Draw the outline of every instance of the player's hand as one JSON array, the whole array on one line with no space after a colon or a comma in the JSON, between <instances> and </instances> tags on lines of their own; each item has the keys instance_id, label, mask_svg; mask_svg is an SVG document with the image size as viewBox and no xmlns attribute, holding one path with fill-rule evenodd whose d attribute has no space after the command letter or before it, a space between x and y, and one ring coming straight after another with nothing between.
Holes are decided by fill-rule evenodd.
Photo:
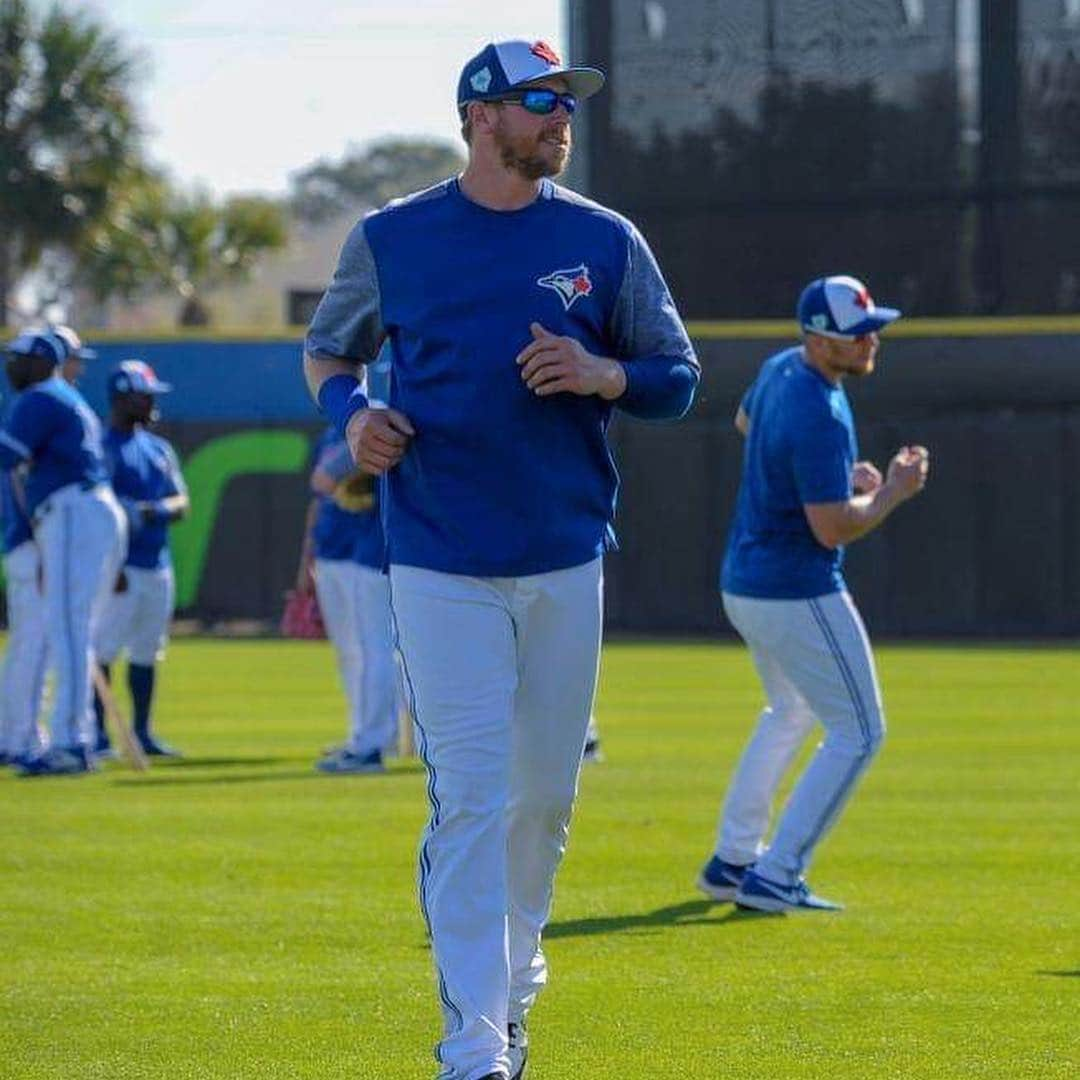
<instances>
[{"instance_id":1,"label":"player's hand","mask_svg":"<svg viewBox=\"0 0 1080 1080\"><path fill-rule=\"evenodd\" d=\"M929 452L924 446L903 446L891 460L887 470L886 483L895 489L904 499L911 498L922 490L927 480L929 468Z\"/></svg>"},{"instance_id":2,"label":"player's hand","mask_svg":"<svg viewBox=\"0 0 1080 1080\"><path fill-rule=\"evenodd\" d=\"M360 469L373 475L381 475L399 463L404 455L415 432L408 418L396 410L387 408L369 408L358 411L350 418L346 431L346 439L354 459Z\"/></svg>"},{"instance_id":3,"label":"player's hand","mask_svg":"<svg viewBox=\"0 0 1080 1080\"><path fill-rule=\"evenodd\" d=\"M565 392L583 396L596 394L607 400L614 400L622 395L626 388L626 376L621 364L616 361L591 354L575 338L552 334L538 322L530 324L533 340L516 356L516 363L521 370L521 377L530 390L539 397Z\"/></svg>"},{"instance_id":4,"label":"player's hand","mask_svg":"<svg viewBox=\"0 0 1080 1080\"><path fill-rule=\"evenodd\" d=\"M882 474L870 461L860 461L853 466L852 475L852 483L854 491L858 494L870 494L880 488L883 482Z\"/></svg>"}]
</instances>

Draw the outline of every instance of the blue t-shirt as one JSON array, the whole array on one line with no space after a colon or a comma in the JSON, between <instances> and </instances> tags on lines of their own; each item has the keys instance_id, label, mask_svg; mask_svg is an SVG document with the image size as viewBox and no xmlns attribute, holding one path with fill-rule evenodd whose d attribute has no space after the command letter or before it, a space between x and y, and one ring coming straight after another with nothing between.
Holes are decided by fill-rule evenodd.
<instances>
[{"instance_id":1,"label":"blue t-shirt","mask_svg":"<svg viewBox=\"0 0 1080 1080\"><path fill-rule=\"evenodd\" d=\"M318 495L319 503L313 528L314 553L317 559L348 560L379 570L384 569L385 549L379 502L379 477L365 477L368 499L363 509L355 511L342 509L330 496ZM316 443L312 467L318 467L340 481L355 471L355 465L347 446L334 428L330 426Z\"/></svg>"},{"instance_id":2,"label":"blue t-shirt","mask_svg":"<svg viewBox=\"0 0 1080 1080\"><path fill-rule=\"evenodd\" d=\"M25 480L21 470L11 471L2 470L0 474L0 513L3 523L2 541L4 554L10 553L33 536L30 520L25 510Z\"/></svg>"},{"instance_id":3,"label":"blue t-shirt","mask_svg":"<svg viewBox=\"0 0 1080 1080\"><path fill-rule=\"evenodd\" d=\"M155 502L179 494L187 494L176 452L167 440L140 427L127 434L112 427L105 433L104 448L113 488L120 502L128 511L130 527L126 565L141 569L162 569L172 565L168 537L169 520L164 510L148 515L134 511L134 503Z\"/></svg>"},{"instance_id":4,"label":"blue t-shirt","mask_svg":"<svg viewBox=\"0 0 1080 1080\"><path fill-rule=\"evenodd\" d=\"M618 478L606 439L613 403L568 393L538 397L524 385L514 358L532 339L530 324L537 321L553 334L573 336L591 353L626 361L627 389L616 405L631 415L656 419L681 417L692 401L701 370L654 258L640 234L626 218L544 180L537 200L518 211L496 212L470 201L451 180L388 206L361 221L346 240L337 271L314 317L305 343L308 354L370 363L386 338L390 348L390 406L406 414L416 431L402 462L388 473L384 514L389 562L480 576L520 576L583 564L601 554L609 542Z\"/></svg>"},{"instance_id":5,"label":"blue t-shirt","mask_svg":"<svg viewBox=\"0 0 1080 1080\"><path fill-rule=\"evenodd\" d=\"M26 465L13 471L0 470L0 516L3 526L2 540L4 554L10 553L32 537L31 523L25 508L25 477ZM0 427L5 427L14 402L9 398L4 404L3 415Z\"/></svg>"},{"instance_id":6,"label":"blue t-shirt","mask_svg":"<svg viewBox=\"0 0 1080 1080\"><path fill-rule=\"evenodd\" d=\"M78 391L56 375L28 388L16 399L6 426L0 432L0 468L10 470L23 463L29 463L25 490L27 510L31 517L42 502L60 488L76 483L88 488L108 480L102 448L100 422Z\"/></svg>"},{"instance_id":7,"label":"blue t-shirt","mask_svg":"<svg viewBox=\"0 0 1080 1080\"><path fill-rule=\"evenodd\" d=\"M845 587L842 574L843 548L828 549L816 541L805 515L804 504L846 501L852 494L852 469L859 456L853 418L843 386L833 385L803 360L801 347L793 347L768 358L741 403L750 421L745 443L742 476L721 576L721 588L731 594L768 599L800 599L839 591Z\"/></svg>"}]
</instances>

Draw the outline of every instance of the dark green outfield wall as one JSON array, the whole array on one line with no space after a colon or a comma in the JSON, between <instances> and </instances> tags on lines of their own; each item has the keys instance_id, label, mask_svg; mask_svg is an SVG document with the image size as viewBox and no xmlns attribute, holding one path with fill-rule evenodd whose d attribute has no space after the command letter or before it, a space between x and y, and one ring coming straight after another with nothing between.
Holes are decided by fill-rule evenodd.
<instances>
[{"instance_id":1,"label":"dark green outfield wall","mask_svg":"<svg viewBox=\"0 0 1080 1080\"><path fill-rule=\"evenodd\" d=\"M849 387L865 454L882 466L902 442L924 442L934 457L926 493L897 512L878 533L851 547L849 580L872 631L889 635L1052 636L1080 633L1080 323L1044 321L1016 323L941 324L948 336L934 337L935 325L912 323L886 342L877 374ZM147 355L178 390L167 400L164 432L177 443L192 493L194 514L173 531L181 613L206 620L277 619L284 590L292 584L307 497L306 475L311 443L321 428L299 380L296 342L104 343L108 358L88 372L86 390L92 404L103 409L102 382L112 355ZM609 627L633 633L726 633L714 584L740 469L741 445L729 422L742 392L767 354L787 343L780 324L695 325L704 372L703 387L690 417L678 424L652 425L616 418L611 434L624 480L617 523L622 548L607 561Z\"/></svg>"}]
</instances>

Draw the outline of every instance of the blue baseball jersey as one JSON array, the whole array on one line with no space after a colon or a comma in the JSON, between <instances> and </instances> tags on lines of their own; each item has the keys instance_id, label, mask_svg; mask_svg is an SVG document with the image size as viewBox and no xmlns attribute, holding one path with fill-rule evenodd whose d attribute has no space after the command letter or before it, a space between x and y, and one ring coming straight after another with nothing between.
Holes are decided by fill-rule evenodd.
<instances>
[{"instance_id":1,"label":"blue baseball jersey","mask_svg":"<svg viewBox=\"0 0 1080 1080\"><path fill-rule=\"evenodd\" d=\"M401 463L387 474L384 514L389 562L469 575L518 577L587 563L614 542L611 527L619 478L606 439L613 408L648 419L677 418L690 407L701 369L653 255L634 226L619 215L545 180L534 203L516 211L496 212L470 201L453 179L374 212L359 223L346 241L336 273L313 319L305 345L311 355L370 363L386 339L390 357L389 405L407 415L416 432ZM534 320L556 335L573 336L588 352L626 362L627 390L617 403L566 393L539 398L523 383L515 358L532 340L530 325Z\"/></svg>"},{"instance_id":2,"label":"blue baseball jersey","mask_svg":"<svg viewBox=\"0 0 1080 1080\"><path fill-rule=\"evenodd\" d=\"M163 437L139 427L128 433L111 426L105 435L104 447L112 485L118 499L128 512L130 527L126 565L141 569L160 569L172 565L168 537L169 519L164 509L147 514L134 512L134 503L153 503L178 494L186 494L186 488L177 456L171 444Z\"/></svg>"},{"instance_id":3,"label":"blue baseball jersey","mask_svg":"<svg viewBox=\"0 0 1080 1080\"><path fill-rule=\"evenodd\" d=\"M26 511L25 478L26 465L13 471L0 470L0 519L3 527L2 536L3 550L5 554L13 551L32 537L32 529L30 519ZM4 405L0 429L6 426L14 402L10 398Z\"/></svg>"},{"instance_id":4,"label":"blue baseball jersey","mask_svg":"<svg viewBox=\"0 0 1080 1080\"><path fill-rule=\"evenodd\" d=\"M831 384L804 360L801 347L794 347L768 358L741 403L750 421L745 443L741 482L721 575L721 589L732 594L769 599L801 599L835 592L845 587L842 574L843 548L828 549L816 541L805 515L804 504L846 501L852 495L852 468L859 454L851 409L842 386Z\"/></svg>"},{"instance_id":5,"label":"blue baseball jersey","mask_svg":"<svg viewBox=\"0 0 1080 1080\"><path fill-rule=\"evenodd\" d=\"M78 391L55 375L26 389L16 400L5 427L0 432L0 468L10 470L24 463L29 465L25 488L27 512L32 516L39 505L55 491L76 483L88 488L107 481L107 472L103 455L100 422Z\"/></svg>"},{"instance_id":6,"label":"blue baseball jersey","mask_svg":"<svg viewBox=\"0 0 1080 1080\"><path fill-rule=\"evenodd\" d=\"M383 569L385 560L385 546L380 514L378 477L368 477L370 501L364 509L356 511L344 510L329 496L319 494L319 504L312 532L315 557L319 559L349 560L377 569ZM355 464L347 445L332 425L317 441L313 457L313 468L317 466L337 480L342 480L355 471Z\"/></svg>"}]
</instances>

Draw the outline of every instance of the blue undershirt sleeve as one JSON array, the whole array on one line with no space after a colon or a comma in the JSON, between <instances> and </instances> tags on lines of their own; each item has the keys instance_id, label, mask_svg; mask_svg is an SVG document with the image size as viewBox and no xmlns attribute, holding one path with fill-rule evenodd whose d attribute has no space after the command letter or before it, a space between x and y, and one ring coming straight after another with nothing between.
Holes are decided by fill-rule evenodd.
<instances>
[{"instance_id":1,"label":"blue undershirt sleeve","mask_svg":"<svg viewBox=\"0 0 1080 1080\"><path fill-rule=\"evenodd\" d=\"M617 296L610 329L617 352L616 358L624 363L627 381L626 391L616 402L617 407L629 414L642 419L675 419L684 415L691 405L700 377L700 366L684 326L652 252L639 232L630 226L625 274Z\"/></svg>"}]
</instances>

